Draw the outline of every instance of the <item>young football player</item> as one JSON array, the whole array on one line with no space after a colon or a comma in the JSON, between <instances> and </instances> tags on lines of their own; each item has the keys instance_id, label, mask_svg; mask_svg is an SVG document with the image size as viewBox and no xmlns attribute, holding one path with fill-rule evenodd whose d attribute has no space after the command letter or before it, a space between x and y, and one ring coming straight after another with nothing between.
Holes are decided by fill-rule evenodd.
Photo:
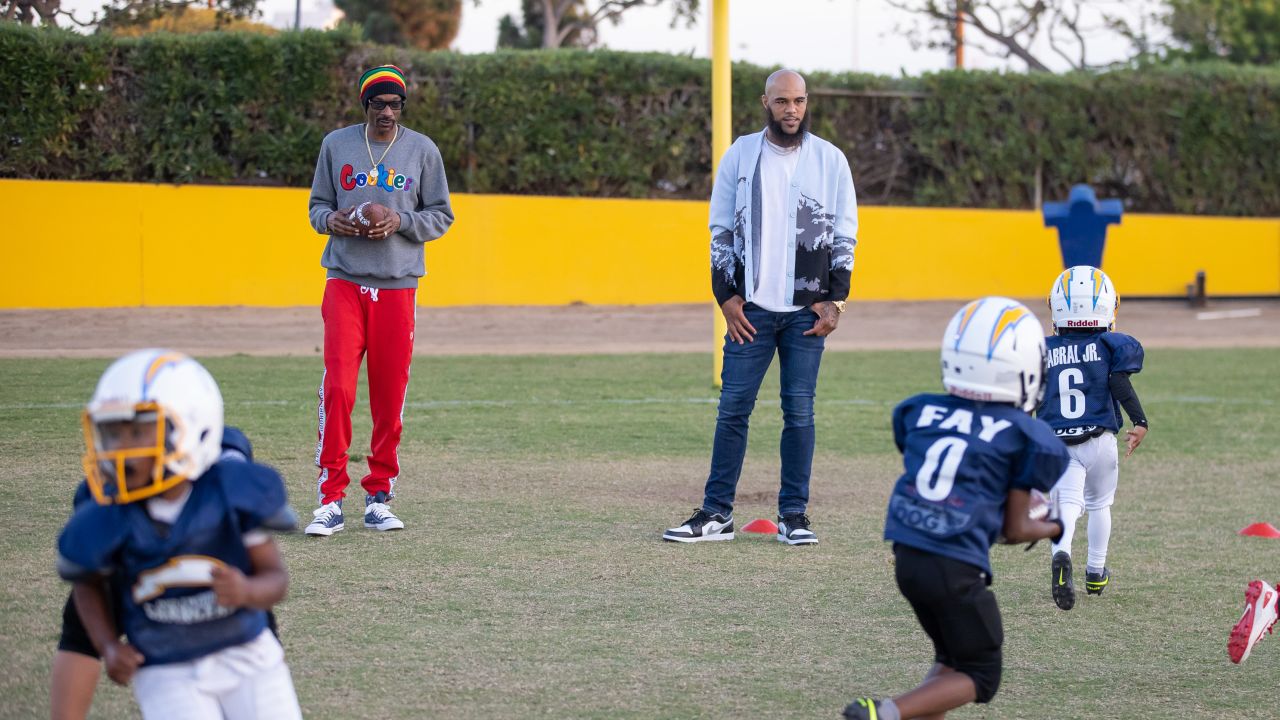
<instances>
[{"instance_id":1,"label":"young football player","mask_svg":"<svg viewBox=\"0 0 1280 720\"><path fill-rule=\"evenodd\" d=\"M920 394L896 406L892 418L895 441L903 455L905 472L895 483L888 506L884 538L893 542L896 582L934 646L934 663L917 688L891 699L858 698L845 708L844 717L865 720L934 717L971 702L986 703L994 697L1001 679L1003 631L1001 617L991 586L990 545L995 542L1020 543L1061 536L1062 526L1056 519L1034 520L1030 513L1032 491L1049 492L1069 460L1063 444L1046 424L1029 416L1043 392L1045 346L1042 328L1033 314L1021 303L1002 297L988 297L967 304L952 318L941 342L942 383L948 394Z\"/></svg>"},{"instance_id":2,"label":"young football player","mask_svg":"<svg viewBox=\"0 0 1280 720\"><path fill-rule=\"evenodd\" d=\"M1070 610L1076 602L1073 582L1072 543L1076 521L1085 510L1088 514L1085 589L1089 595L1100 595L1109 584L1110 574L1106 561L1112 524L1110 511L1118 484L1118 455L1116 435L1123 423L1120 410L1123 406L1134 426L1125 437L1126 458L1139 446L1147 432L1148 422L1129 376L1142 370L1144 355L1142 346L1134 337L1113 331L1119 299L1109 278L1098 268L1077 265L1064 271L1055 281L1048 298L1055 334L1047 339L1047 379L1045 397L1037 413L1067 445L1072 460L1056 491L1066 532L1051 548L1051 584L1053 600L1061 610Z\"/></svg>"},{"instance_id":3,"label":"young football player","mask_svg":"<svg viewBox=\"0 0 1280 720\"><path fill-rule=\"evenodd\" d=\"M69 593L62 612L62 627L51 669L50 686L50 707L52 720L86 720L102 669L101 657L94 646L75 607L73 596ZM222 436L220 461L235 460L251 462L253 458L251 443L241 430L227 425ZM73 510L93 500L87 481L82 481L77 488L73 501ZM268 627L278 636L274 614L268 610ZM113 612L113 622L118 630L124 623L118 612Z\"/></svg>"},{"instance_id":4,"label":"young football player","mask_svg":"<svg viewBox=\"0 0 1280 720\"><path fill-rule=\"evenodd\" d=\"M1280 602L1276 588L1261 580L1255 580L1250 582L1245 591L1245 608L1241 618L1231 631L1228 643L1228 654L1233 663L1241 663L1248 657L1253 647L1263 636L1271 631L1280 613L1278 606Z\"/></svg>"},{"instance_id":5,"label":"young football player","mask_svg":"<svg viewBox=\"0 0 1280 720\"><path fill-rule=\"evenodd\" d=\"M301 718L301 714L281 646L267 627L267 610L286 595L288 576L269 530L291 529L296 519L286 503L282 479L269 467L238 460L219 461L223 431L223 403L216 382L200 364L180 353L145 349L123 356L106 370L84 412L86 482L94 501L77 508L58 539L58 572L73 583L74 606L112 681L132 685L144 718ZM111 606L121 618L127 642L121 642Z\"/></svg>"}]
</instances>

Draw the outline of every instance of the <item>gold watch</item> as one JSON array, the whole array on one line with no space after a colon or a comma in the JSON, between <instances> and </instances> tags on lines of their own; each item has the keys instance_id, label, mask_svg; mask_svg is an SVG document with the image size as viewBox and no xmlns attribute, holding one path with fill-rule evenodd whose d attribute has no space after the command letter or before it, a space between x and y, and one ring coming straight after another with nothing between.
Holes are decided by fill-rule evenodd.
<instances>
[{"instance_id":1,"label":"gold watch","mask_svg":"<svg viewBox=\"0 0 1280 720\"><path fill-rule=\"evenodd\" d=\"M843 314L846 309L846 301L840 300L835 301L831 301L836 308L838 313Z\"/></svg>"}]
</instances>

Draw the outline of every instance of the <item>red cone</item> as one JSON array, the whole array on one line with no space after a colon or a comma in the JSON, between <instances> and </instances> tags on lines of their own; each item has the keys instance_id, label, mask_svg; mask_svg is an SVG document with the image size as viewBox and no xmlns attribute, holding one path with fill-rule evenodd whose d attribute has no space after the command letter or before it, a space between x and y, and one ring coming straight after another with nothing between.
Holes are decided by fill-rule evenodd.
<instances>
[{"instance_id":1,"label":"red cone","mask_svg":"<svg viewBox=\"0 0 1280 720\"><path fill-rule=\"evenodd\" d=\"M742 528L743 532L767 534L775 534L779 531L777 525L772 521L765 519L757 519L752 521Z\"/></svg>"},{"instance_id":2,"label":"red cone","mask_svg":"<svg viewBox=\"0 0 1280 720\"><path fill-rule=\"evenodd\" d=\"M1280 538L1280 530L1269 523L1265 522L1256 522L1242 529L1239 533L1240 535L1273 538Z\"/></svg>"}]
</instances>

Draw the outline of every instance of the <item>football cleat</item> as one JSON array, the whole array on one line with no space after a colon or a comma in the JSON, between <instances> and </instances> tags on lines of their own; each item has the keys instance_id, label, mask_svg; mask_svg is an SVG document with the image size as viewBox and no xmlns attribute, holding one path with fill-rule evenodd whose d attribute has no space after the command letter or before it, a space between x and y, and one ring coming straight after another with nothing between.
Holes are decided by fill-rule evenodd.
<instances>
[{"instance_id":1,"label":"football cleat","mask_svg":"<svg viewBox=\"0 0 1280 720\"><path fill-rule=\"evenodd\" d=\"M818 544L818 539L812 530L810 521L805 513L794 513L783 516L778 516L778 526L777 541L792 545L799 545Z\"/></svg>"},{"instance_id":2,"label":"football cleat","mask_svg":"<svg viewBox=\"0 0 1280 720\"><path fill-rule=\"evenodd\" d=\"M342 510L341 501L333 501L322 506L313 511L313 520L305 529L304 534L314 536L329 536L344 529L344 519Z\"/></svg>"},{"instance_id":3,"label":"football cleat","mask_svg":"<svg viewBox=\"0 0 1280 720\"><path fill-rule=\"evenodd\" d=\"M1074 608L1075 597L1073 585L1071 556L1062 550L1053 555L1051 564L1052 578L1052 596L1057 606L1064 611Z\"/></svg>"},{"instance_id":4,"label":"football cleat","mask_svg":"<svg viewBox=\"0 0 1280 720\"><path fill-rule=\"evenodd\" d=\"M372 496L366 495L366 507L364 515L364 527L381 531L399 530L404 528L404 524L391 510L387 502L388 498L386 492L380 492Z\"/></svg>"},{"instance_id":5,"label":"football cleat","mask_svg":"<svg viewBox=\"0 0 1280 720\"><path fill-rule=\"evenodd\" d=\"M879 720L880 716L878 711L881 703L871 698L858 698L847 705L843 712L843 717L847 720Z\"/></svg>"},{"instance_id":6,"label":"football cleat","mask_svg":"<svg viewBox=\"0 0 1280 720\"><path fill-rule=\"evenodd\" d=\"M942 337L940 361L943 385L949 394L978 401L1010 403L1027 412L1033 411L1043 398L1046 355L1044 332L1036 316L1021 303L1004 297L990 296L968 303L954 315Z\"/></svg>"},{"instance_id":7,"label":"football cleat","mask_svg":"<svg viewBox=\"0 0 1280 720\"><path fill-rule=\"evenodd\" d=\"M1110 577L1109 568L1104 567L1102 573L1094 573L1086 571L1085 580L1085 588L1088 595L1101 595L1109 583Z\"/></svg>"},{"instance_id":8,"label":"football cleat","mask_svg":"<svg viewBox=\"0 0 1280 720\"><path fill-rule=\"evenodd\" d=\"M697 509L692 516L681 525L667 530L663 533L663 539L667 541L687 543L710 541L725 541L734 539L734 530L732 517L709 513L701 509Z\"/></svg>"},{"instance_id":9,"label":"football cleat","mask_svg":"<svg viewBox=\"0 0 1280 720\"><path fill-rule=\"evenodd\" d=\"M1241 618L1231 631L1228 644L1228 654L1233 663L1241 663L1248 657L1253 647L1265 633L1271 632L1278 616L1277 607L1277 590L1262 580L1254 580L1247 586L1245 594L1245 609Z\"/></svg>"}]
</instances>

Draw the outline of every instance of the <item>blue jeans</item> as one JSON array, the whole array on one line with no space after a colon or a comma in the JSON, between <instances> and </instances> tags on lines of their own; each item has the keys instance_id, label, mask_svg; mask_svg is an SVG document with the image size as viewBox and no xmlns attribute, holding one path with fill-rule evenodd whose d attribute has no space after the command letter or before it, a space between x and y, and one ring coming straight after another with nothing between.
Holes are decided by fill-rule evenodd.
<instances>
[{"instance_id":1,"label":"blue jeans","mask_svg":"<svg viewBox=\"0 0 1280 720\"><path fill-rule=\"evenodd\" d=\"M749 420L762 382L776 351L780 361L780 397L784 423L780 441L781 481L778 503L779 515L806 512L812 463L815 444L813 405L821 357L825 344L825 338L802 334L814 326L818 316L807 307L793 312L770 312L747 302L744 309L747 319L756 330L754 341L740 345L725 337L721 392L710 472L705 489L703 510L728 516L732 512L735 495L747 447Z\"/></svg>"}]
</instances>

